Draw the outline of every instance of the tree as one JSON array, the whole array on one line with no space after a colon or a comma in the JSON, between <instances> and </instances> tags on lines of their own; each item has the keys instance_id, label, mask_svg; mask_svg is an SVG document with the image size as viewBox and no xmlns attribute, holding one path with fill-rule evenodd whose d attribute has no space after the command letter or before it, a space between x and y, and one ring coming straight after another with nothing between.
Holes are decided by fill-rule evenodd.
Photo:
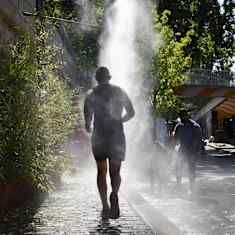
<instances>
[{"instance_id":1,"label":"tree","mask_svg":"<svg viewBox=\"0 0 235 235\"><path fill-rule=\"evenodd\" d=\"M223 9L222 17L223 27L223 35L222 46L223 47L219 48L220 57L217 62L218 62L222 70L229 70L232 66L234 62L232 59L233 59L235 51L234 33L235 29L235 21L234 14L235 4L233 0L224 0L222 7Z\"/></svg>"},{"instance_id":2,"label":"tree","mask_svg":"<svg viewBox=\"0 0 235 235\"><path fill-rule=\"evenodd\" d=\"M105 5L104 1L101 0L97 1L88 1L89 3L88 7L90 7L90 14L93 13L90 20L87 20L92 23L88 27L81 25L74 27L67 27L68 31L69 38L70 38L73 49L76 55L76 60L79 71L80 71L79 84L88 88L89 88L91 80L91 74L94 70L98 64L99 44L99 39L101 32L102 27L102 23L104 19L104 11Z\"/></svg>"},{"instance_id":3,"label":"tree","mask_svg":"<svg viewBox=\"0 0 235 235\"><path fill-rule=\"evenodd\" d=\"M233 5L232 0L226 0L224 3L224 13L222 13L220 6L217 0L203 0L183 1L178 0L174 1L160 1L158 11L160 13L167 9L171 11L168 23L175 33L179 33L183 36L187 35L188 30L194 30L191 43L187 46L186 51L188 55L191 55L192 59L192 67L212 69L216 66L217 70L219 70L231 67L231 59L234 53L234 36L234 21L232 9ZM176 40L181 40L178 36ZM228 43L225 42L227 39Z\"/></svg>"},{"instance_id":4,"label":"tree","mask_svg":"<svg viewBox=\"0 0 235 235\"><path fill-rule=\"evenodd\" d=\"M91 78L91 74L96 66L97 65L99 45L98 44L98 40L100 33L104 16L105 1L101 0L93 1L87 0L89 1L62 0L44 0L43 7L43 18L51 17L57 18L53 22L56 27L62 25L63 30L66 32L67 40L67 44L71 52L72 49L73 57L76 63L78 71L79 71L77 85L87 88L90 86ZM49 20L53 20L52 18Z\"/></svg>"},{"instance_id":5,"label":"tree","mask_svg":"<svg viewBox=\"0 0 235 235\"><path fill-rule=\"evenodd\" d=\"M185 55L184 48L191 42L191 38L192 32L188 31L186 35L179 40L179 36L174 33L173 29L168 26L168 16L170 16L170 11L164 11L161 16L158 15L156 16L155 29L162 35L164 42L157 53L153 59L153 65L152 67L153 77L157 78L156 85L153 95L153 101L154 105L159 113L164 113L169 111L170 109L177 108L181 103L180 99L174 95L174 89L182 84L187 78L184 73L191 65L191 60L190 56Z\"/></svg>"},{"instance_id":6,"label":"tree","mask_svg":"<svg viewBox=\"0 0 235 235\"><path fill-rule=\"evenodd\" d=\"M78 17L76 5L75 1L71 0L44 0L43 3L43 11L46 16L54 17L59 18L71 19L75 19Z\"/></svg>"}]
</instances>

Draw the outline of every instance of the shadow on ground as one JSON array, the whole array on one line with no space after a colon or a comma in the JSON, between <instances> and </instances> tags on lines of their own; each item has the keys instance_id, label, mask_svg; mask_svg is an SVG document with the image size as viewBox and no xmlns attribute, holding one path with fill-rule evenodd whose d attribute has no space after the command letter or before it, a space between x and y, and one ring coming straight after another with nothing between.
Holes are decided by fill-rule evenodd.
<instances>
[{"instance_id":1,"label":"shadow on ground","mask_svg":"<svg viewBox=\"0 0 235 235\"><path fill-rule=\"evenodd\" d=\"M31 200L27 202L21 207L13 211L10 211L0 217L0 234L25 234L29 233L32 234L37 232L36 229L36 224L37 226L42 222L37 219L34 218L34 217L43 201L45 200L46 196L45 194L41 194L36 196Z\"/></svg>"},{"instance_id":2,"label":"shadow on ground","mask_svg":"<svg viewBox=\"0 0 235 235\"><path fill-rule=\"evenodd\" d=\"M114 225L108 220L101 220L97 226L98 227L94 227L96 228L90 230L89 233L91 235L95 234L98 235L109 234L116 235L120 235L122 232L121 228L122 229L121 225Z\"/></svg>"}]
</instances>

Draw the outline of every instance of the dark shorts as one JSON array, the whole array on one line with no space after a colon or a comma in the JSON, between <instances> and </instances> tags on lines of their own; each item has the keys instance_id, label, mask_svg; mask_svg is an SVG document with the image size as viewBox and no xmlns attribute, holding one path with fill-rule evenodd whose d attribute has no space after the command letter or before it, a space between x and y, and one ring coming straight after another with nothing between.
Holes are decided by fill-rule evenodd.
<instances>
[{"instance_id":1,"label":"dark shorts","mask_svg":"<svg viewBox=\"0 0 235 235\"><path fill-rule=\"evenodd\" d=\"M107 159L114 160L124 161L125 159L126 145L124 133L118 133L118 134L108 137L110 138L104 137L106 138L97 135L93 135L92 138L92 150L94 157L96 161L103 160Z\"/></svg>"}]
</instances>

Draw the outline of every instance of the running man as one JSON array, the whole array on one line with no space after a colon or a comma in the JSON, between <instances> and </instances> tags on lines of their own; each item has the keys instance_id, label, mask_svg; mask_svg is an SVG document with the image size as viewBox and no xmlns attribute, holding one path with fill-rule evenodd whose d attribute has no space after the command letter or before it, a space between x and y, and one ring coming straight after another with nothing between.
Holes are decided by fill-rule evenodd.
<instances>
[{"instance_id":1,"label":"running man","mask_svg":"<svg viewBox=\"0 0 235 235\"><path fill-rule=\"evenodd\" d=\"M118 193L121 182L121 178L120 174L121 164L125 159L126 144L123 126L123 123L134 117L135 113L133 106L128 96L120 87L112 85L109 82L111 78L109 71L106 67L99 67L96 72L96 79L98 84L86 98L85 100L84 107L85 127L87 132L91 132L91 124L93 121L93 128L91 141L92 143L92 150L97 166L97 184L103 208L101 215L103 219L116 219L120 216L120 212L118 198ZM111 182L112 191L110 195L110 206L107 197L107 183L106 178L108 166L109 164L109 171ZM124 116L123 114L123 110L125 110Z\"/></svg>"}]
</instances>

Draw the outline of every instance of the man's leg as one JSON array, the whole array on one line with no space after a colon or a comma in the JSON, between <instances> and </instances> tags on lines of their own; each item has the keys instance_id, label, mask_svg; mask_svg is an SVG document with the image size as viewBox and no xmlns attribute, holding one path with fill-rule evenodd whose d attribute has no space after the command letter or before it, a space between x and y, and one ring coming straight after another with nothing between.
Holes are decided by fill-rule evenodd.
<instances>
[{"instance_id":1,"label":"man's leg","mask_svg":"<svg viewBox=\"0 0 235 235\"><path fill-rule=\"evenodd\" d=\"M109 207L107 197L107 183L106 179L107 173L107 160L99 160L101 161L96 161L97 165L97 184L101 200L103 208L104 215L109 209ZM105 214L104 217L106 217Z\"/></svg>"},{"instance_id":2,"label":"man's leg","mask_svg":"<svg viewBox=\"0 0 235 235\"><path fill-rule=\"evenodd\" d=\"M189 161L189 178L190 190L192 194L194 191L195 180L196 176L195 172L196 166L196 160L195 156L191 156L191 159Z\"/></svg>"},{"instance_id":3,"label":"man's leg","mask_svg":"<svg viewBox=\"0 0 235 235\"><path fill-rule=\"evenodd\" d=\"M183 162L183 156L179 155L176 157L178 158L176 164L176 177L177 187L179 187L180 189L182 180Z\"/></svg>"},{"instance_id":4,"label":"man's leg","mask_svg":"<svg viewBox=\"0 0 235 235\"><path fill-rule=\"evenodd\" d=\"M111 180L112 192L115 192L113 193L118 194L119 188L120 188L121 180L120 170L121 168L121 161L117 160L110 160L109 163L109 171Z\"/></svg>"},{"instance_id":5,"label":"man's leg","mask_svg":"<svg viewBox=\"0 0 235 235\"><path fill-rule=\"evenodd\" d=\"M117 219L120 215L119 203L118 196L118 192L120 187L121 181L120 171L121 167L121 161L117 160L110 160L109 163L109 171L111 180L112 192L110 196L110 201L111 207L110 214L110 218L115 219Z\"/></svg>"}]
</instances>

